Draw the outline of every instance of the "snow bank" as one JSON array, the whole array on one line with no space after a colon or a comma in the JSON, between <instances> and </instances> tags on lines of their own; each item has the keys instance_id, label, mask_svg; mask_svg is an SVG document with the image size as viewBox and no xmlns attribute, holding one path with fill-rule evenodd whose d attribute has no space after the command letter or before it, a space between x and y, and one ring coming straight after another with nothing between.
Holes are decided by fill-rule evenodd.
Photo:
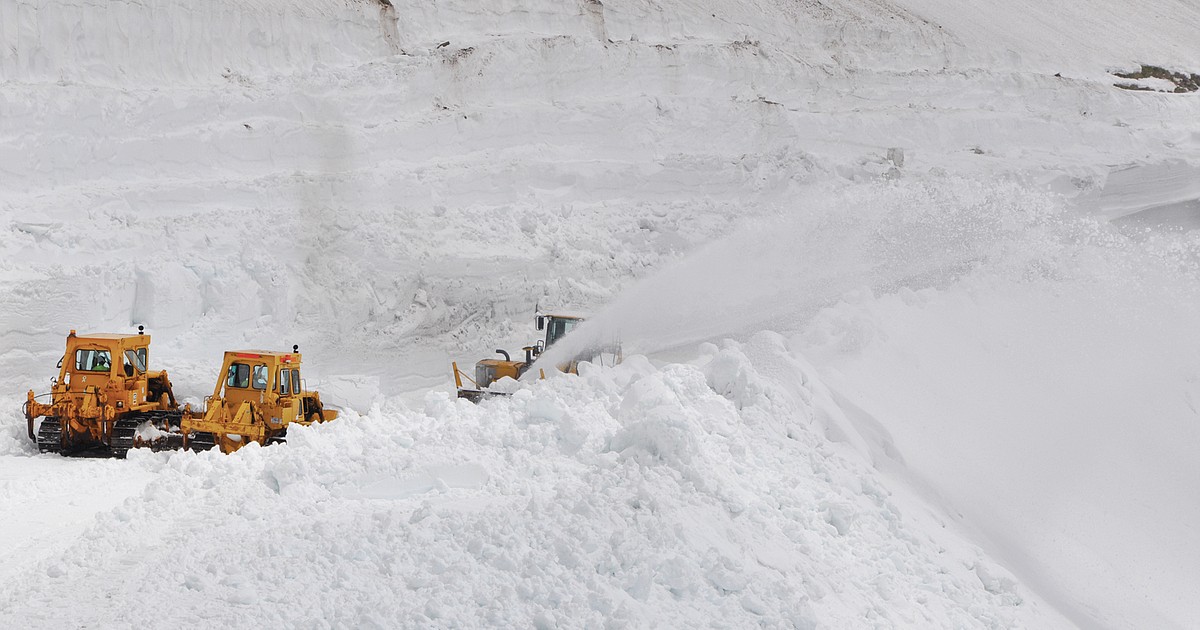
<instances>
[{"instance_id":1,"label":"snow bank","mask_svg":"<svg viewBox=\"0 0 1200 630\"><path fill-rule=\"evenodd\" d=\"M866 291L823 311L808 324L802 343L836 391L888 426L908 464L992 543L987 546L1025 581L1069 614L1081 627L1189 627L1197 612L1192 593L1199 587L1193 567L1200 563L1200 549L1190 525L1200 518L1197 410L1200 399L1200 337L1194 323L1200 315L1200 242L1196 235L1153 232L1131 241L1105 225L1063 215L1026 232L990 264L982 265L951 286L878 294Z\"/></svg>"},{"instance_id":2,"label":"snow bank","mask_svg":"<svg viewBox=\"0 0 1200 630\"><path fill-rule=\"evenodd\" d=\"M1182 161L1168 161L1132 166L1116 170L1108 175L1103 188L1095 193L1089 205L1106 218L1122 218L1141 213L1146 217L1157 210L1179 206L1200 201L1200 166Z\"/></svg>"},{"instance_id":3,"label":"snow bank","mask_svg":"<svg viewBox=\"0 0 1200 630\"><path fill-rule=\"evenodd\" d=\"M524 388L511 398L474 405L432 392L418 411L393 401L327 425L293 431L286 445L264 449L252 445L235 455L135 452L124 465L156 476L140 495L99 516L80 538L19 574L0 601L0 623L30 627L82 622L157 627L184 625L342 627L385 627L425 625L555 627L688 626L848 627L865 625L987 628L1060 625L1061 620L973 546L933 523L922 505L899 497L846 445L828 441L820 417L837 412L813 372L800 369L780 336L764 333L745 343L706 347L698 364L656 366L636 355L617 368L592 368ZM134 605L149 599L171 601L171 606Z\"/></svg>"},{"instance_id":4,"label":"snow bank","mask_svg":"<svg viewBox=\"0 0 1200 630\"><path fill-rule=\"evenodd\" d=\"M763 44L782 47L812 63L831 63L865 69L938 70L951 66L1069 73L1101 80L1109 70L1141 63L1186 64L1196 61L1193 26L1200 18L1195 7L1182 0L1155 0L1132 11L1121 2L1021 3L966 10L958 3L942 0L838 1L817 3L626 0L563 2L532 0L415 2L406 0L224 0L197 4L175 0L82 2L11 0L0 5L0 38L7 43L0 55L0 76L8 80L123 85L147 81L207 83L306 70L323 65L352 65L387 55L408 54L448 42L459 48L473 47L492 39L577 38L598 43L641 41L671 49L681 43L740 43L749 51Z\"/></svg>"},{"instance_id":5,"label":"snow bank","mask_svg":"<svg viewBox=\"0 0 1200 630\"><path fill-rule=\"evenodd\" d=\"M894 0L914 13L935 23L973 53L990 52L990 67L1018 68L1105 80L1108 72L1136 67L1141 59L1159 59L1158 64L1187 66L1197 61L1196 24L1200 23L1200 11L1195 4L1186 0L1162 0L1134 5L1118 0L1062 0L1051 3L1028 0L972 5L969 10L954 0Z\"/></svg>"}]
</instances>

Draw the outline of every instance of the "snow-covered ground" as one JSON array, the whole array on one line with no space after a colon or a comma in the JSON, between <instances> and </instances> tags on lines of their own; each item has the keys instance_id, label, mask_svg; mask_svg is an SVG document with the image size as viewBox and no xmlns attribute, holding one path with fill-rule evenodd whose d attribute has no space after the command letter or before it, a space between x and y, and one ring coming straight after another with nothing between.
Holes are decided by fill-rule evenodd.
<instances>
[{"instance_id":1,"label":"snow-covered ground","mask_svg":"<svg viewBox=\"0 0 1200 630\"><path fill-rule=\"evenodd\" d=\"M1200 236L1200 125L1198 95L1121 91L1110 73L1149 64L1200 73L1200 9L1185 0L1016 2L976 6L942 0L650 0L368 2L364 0L0 1L0 505L3 627L478 627L977 627L1188 628L1199 615L1200 518ZM302 346L309 384L348 409L338 422L299 432L284 446L220 455L134 453L126 462L36 456L18 409L27 388L46 390L67 329L128 332L141 323L154 335L152 365L170 370L178 394L203 397L225 348ZM474 406L453 400L448 367L530 342L535 308L592 311L578 337L619 336L631 358L621 366L527 384L514 398Z\"/></svg>"}]
</instances>

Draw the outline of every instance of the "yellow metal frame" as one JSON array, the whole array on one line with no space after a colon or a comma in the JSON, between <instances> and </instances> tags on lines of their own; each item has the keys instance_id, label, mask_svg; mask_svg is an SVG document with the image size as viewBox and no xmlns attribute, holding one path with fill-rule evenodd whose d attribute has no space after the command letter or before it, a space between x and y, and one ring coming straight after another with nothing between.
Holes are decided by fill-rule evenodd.
<instances>
[{"instance_id":1,"label":"yellow metal frame","mask_svg":"<svg viewBox=\"0 0 1200 630\"><path fill-rule=\"evenodd\" d=\"M181 423L185 449L190 441L190 435L198 432L211 433L223 452L232 453L251 441L265 445L269 439L285 435L287 426L293 423L305 425L332 420L338 417L338 411L324 408L318 392L307 391L302 378L292 373L301 369L302 359L301 353L252 350L226 352L212 396L206 400L206 407L201 415L186 414ZM233 365L246 365L249 374L261 367L267 377L261 388L255 387L252 376L245 387L239 387L230 376ZM286 388L282 387L285 370L287 374Z\"/></svg>"},{"instance_id":2,"label":"yellow metal frame","mask_svg":"<svg viewBox=\"0 0 1200 630\"><path fill-rule=\"evenodd\" d=\"M34 440L34 421L39 417L57 417L63 424L63 440L73 436L104 444L108 443L114 422L130 413L173 409L174 398L167 372L146 370L127 375L119 367L125 351L144 350L148 368L151 337L141 333L129 335L115 334L78 335L74 329L68 334L59 374L49 393L38 395L31 389L23 406L29 437ZM76 355L79 350L101 350L109 353L110 364L107 371L83 370L75 367ZM51 402L47 404L36 400L50 395ZM157 388L161 393L156 397L150 395L151 390Z\"/></svg>"}]
</instances>

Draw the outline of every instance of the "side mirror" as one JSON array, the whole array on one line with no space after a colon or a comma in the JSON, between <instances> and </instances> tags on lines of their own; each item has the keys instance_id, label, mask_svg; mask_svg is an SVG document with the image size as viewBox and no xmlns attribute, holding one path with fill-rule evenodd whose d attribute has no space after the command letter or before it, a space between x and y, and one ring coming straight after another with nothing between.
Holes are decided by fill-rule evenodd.
<instances>
[{"instance_id":1,"label":"side mirror","mask_svg":"<svg viewBox=\"0 0 1200 630\"><path fill-rule=\"evenodd\" d=\"M537 330L542 331L545 327L545 316L539 315L536 319Z\"/></svg>"}]
</instances>

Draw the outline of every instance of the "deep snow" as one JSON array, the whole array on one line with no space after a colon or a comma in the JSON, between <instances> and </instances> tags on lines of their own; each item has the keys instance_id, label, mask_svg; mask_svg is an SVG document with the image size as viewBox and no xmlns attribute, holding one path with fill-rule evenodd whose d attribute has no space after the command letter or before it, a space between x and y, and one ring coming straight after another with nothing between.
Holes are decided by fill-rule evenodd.
<instances>
[{"instance_id":1,"label":"deep snow","mask_svg":"<svg viewBox=\"0 0 1200 630\"><path fill-rule=\"evenodd\" d=\"M752 623L791 627L878 625L1007 627L1056 619L1051 611L1024 595L1012 577L972 546L943 531L932 516L891 495L868 465L833 445L821 434L821 417L839 413L807 369L794 364L781 337L763 333L744 345L708 346L701 366L675 364L659 369L637 356L616 368L552 381L508 400L476 405L431 392L419 410L392 401L316 430L294 431L286 448L249 448L234 456L137 453L122 465L153 477L141 495L98 517L89 529L10 590L4 625L246 625L334 627L452 626L681 627ZM788 365L809 384L771 382L757 371L757 363ZM62 588L110 594L79 609L55 605ZM129 606L129 602L170 596L171 606Z\"/></svg>"},{"instance_id":2,"label":"deep snow","mask_svg":"<svg viewBox=\"0 0 1200 630\"><path fill-rule=\"evenodd\" d=\"M1197 463L1200 356L1197 236L1200 110L1196 96L1116 90L1110 72L1146 62L1196 73L1200 16L1186 1L1013 3L967 7L946 0L493 2L380 3L351 0L0 2L0 474L4 626L420 626L425 625L883 627L1188 627L1197 614ZM35 457L17 410L25 389L48 381L67 329L128 331L144 322L154 336L152 363L168 368L180 394L206 395L222 350L239 346L303 346L309 382L350 409L338 423L299 432L288 445L229 456L139 453L123 463ZM592 333L620 337L633 358L620 368L530 384L513 399L475 407L449 399L449 366L530 341L534 307L593 310Z\"/></svg>"}]
</instances>

